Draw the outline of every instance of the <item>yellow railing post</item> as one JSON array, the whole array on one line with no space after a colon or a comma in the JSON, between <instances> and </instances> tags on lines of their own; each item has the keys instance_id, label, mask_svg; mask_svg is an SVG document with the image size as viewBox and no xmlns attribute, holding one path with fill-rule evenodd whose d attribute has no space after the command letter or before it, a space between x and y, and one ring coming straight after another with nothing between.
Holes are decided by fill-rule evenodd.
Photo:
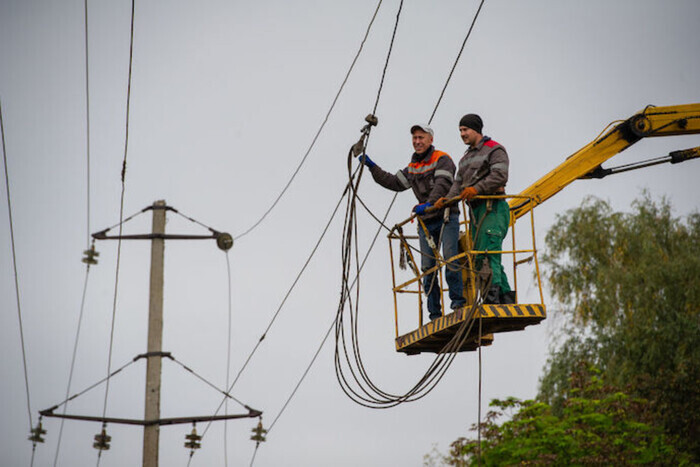
<instances>
[{"instance_id":1,"label":"yellow railing post","mask_svg":"<svg viewBox=\"0 0 700 467\"><path fill-rule=\"evenodd\" d=\"M393 258L392 235L390 232L389 237L389 248L391 268L392 282L392 288L394 304L395 320L395 325L396 337L398 337L398 308L397 297L396 284L394 262Z\"/></svg>"}]
</instances>

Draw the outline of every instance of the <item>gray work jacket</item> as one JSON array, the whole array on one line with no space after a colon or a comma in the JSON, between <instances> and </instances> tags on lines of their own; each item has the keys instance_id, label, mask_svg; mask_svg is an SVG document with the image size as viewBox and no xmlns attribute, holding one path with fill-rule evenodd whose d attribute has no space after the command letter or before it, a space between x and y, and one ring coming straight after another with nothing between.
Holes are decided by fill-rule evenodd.
<instances>
[{"instance_id":1,"label":"gray work jacket","mask_svg":"<svg viewBox=\"0 0 700 467\"><path fill-rule=\"evenodd\" d=\"M408 166L394 174L385 171L376 165L370 169L373 179L380 185L392 191L403 191L411 188L420 204L429 202L434 204L438 199L446 195L454 180L455 164L447 153L437 150L432 146L423 154L414 153ZM442 216L441 211L422 218L429 221ZM458 207L453 206L450 212L459 213Z\"/></svg>"},{"instance_id":2,"label":"gray work jacket","mask_svg":"<svg viewBox=\"0 0 700 467\"><path fill-rule=\"evenodd\" d=\"M459 195L464 188L473 186L480 195L505 194L505 186L508 180L509 160L507 153L504 147L490 138L485 136L476 146L468 148L459 163L456 176L447 196L449 198Z\"/></svg>"}]
</instances>

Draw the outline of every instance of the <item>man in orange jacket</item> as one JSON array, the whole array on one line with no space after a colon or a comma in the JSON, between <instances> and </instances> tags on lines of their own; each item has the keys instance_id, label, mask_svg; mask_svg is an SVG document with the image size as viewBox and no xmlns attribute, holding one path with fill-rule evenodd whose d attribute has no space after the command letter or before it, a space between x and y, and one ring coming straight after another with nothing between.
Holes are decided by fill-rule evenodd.
<instances>
[{"instance_id":1,"label":"man in orange jacket","mask_svg":"<svg viewBox=\"0 0 700 467\"><path fill-rule=\"evenodd\" d=\"M424 214L427 208L431 207L437 200L446 195L454 180L455 165L447 153L437 150L433 145L433 130L427 125L418 124L411 127L412 143L415 151L408 166L394 174L384 171L366 155L360 156L360 161L368 167L376 183L392 191L401 191L412 189L419 203L413 210L421 216L429 235L434 240L437 248L442 244L444 259L458 255L459 210L456 205L449 208L449 215L445 216L442 210ZM463 307L466 303L463 292L463 285L460 265L456 261L454 265L448 262L445 274L450 296L452 309ZM433 320L442 316L441 303L441 293L436 272L425 276L423 282L428 304L429 318ZM435 266L436 261L424 229L418 226L421 252L421 270L426 271Z\"/></svg>"}]
</instances>

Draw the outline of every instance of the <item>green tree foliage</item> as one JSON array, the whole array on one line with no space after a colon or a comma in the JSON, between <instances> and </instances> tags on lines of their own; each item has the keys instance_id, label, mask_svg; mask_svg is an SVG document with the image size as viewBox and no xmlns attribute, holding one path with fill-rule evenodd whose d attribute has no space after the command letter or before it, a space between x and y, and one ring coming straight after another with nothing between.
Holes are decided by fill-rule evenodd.
<instances>
[{"instance_id":1,"label":"green tree foliage","mask_svg":"<svg viewBox=\"0 0 700 467\"><path fill-rule=\"evenodd\" d=\"M633 396L647 399L657 422L676 437L700 460L700 214L694 213L684 221L672 216L670 205L664 201L656 203L646 194L633 205L632 214L613 213L608 203L593 199L559 217L546 236L546 254L543 259L553 294L560 304L560 310L570 317L570 326L563 330L564 341L551 356L541 381L539 398L551 405L555 413L561 413L564 401L571 396L570 375L579 361L594 363L615 387L624 388Z\"/></svg>"},{"instance_id":2,"label":"green tree foliage","mask_svg":"<svg viewBox=\"0 0 700 467\"><path fill-rule=\"evenodd\" d=\"M583 366L572 378L569 395L558 416L548 403L513 399L491 401L492 408L482 426L482 441L480 449L477 440L461 438L452 443L450 454L440 460L445 464L459 466L477 465L492 466L524 464L545 465L626 465L635 464L658 465L690 465L690 456L677 451L668 441L662 430L646 422L648 415L648 404L644 400L632 398L610 386L603 386L603 379ZM513 410L514 415L500 425L496 422Z\"/></svg>"}]
</instances>

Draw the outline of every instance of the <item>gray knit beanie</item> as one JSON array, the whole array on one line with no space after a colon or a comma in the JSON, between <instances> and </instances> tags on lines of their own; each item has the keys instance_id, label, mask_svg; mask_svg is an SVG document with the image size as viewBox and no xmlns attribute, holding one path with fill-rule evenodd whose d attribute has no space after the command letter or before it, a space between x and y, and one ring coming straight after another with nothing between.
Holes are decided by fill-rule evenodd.
<instances>
[{"instance_id":1,"label":"gray knit beanie","mask_svg":"<svg viewBox=\"0 0 700 467\"><path fill-rule=\"evenodd\" d=\"M482 119L476 114L466 114L460 119L459 126L462 126L470 128L480 134L482 133L483 123Z\"/></svg>"}]
</instances>

